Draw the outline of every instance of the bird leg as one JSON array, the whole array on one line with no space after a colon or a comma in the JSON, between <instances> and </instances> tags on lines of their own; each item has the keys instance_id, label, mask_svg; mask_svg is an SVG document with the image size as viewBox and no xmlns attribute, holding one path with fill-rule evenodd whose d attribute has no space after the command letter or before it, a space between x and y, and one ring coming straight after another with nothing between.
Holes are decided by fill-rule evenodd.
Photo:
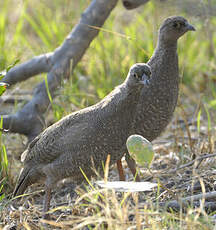
<instances>
[{"instance_id":1,"label":"bird leg","mask_svg":"<svg viewBox=\"0 0 216 230\"><path fill-rule=\"evenodd\" d=\"M119 175L119 180L121 181L125 181L125 177L124 172L122 165L121 159L117 161L117 167Z\"/></svg>"},{"instance_id":2,"label":"bird leg","mask_svg":"<svg viewBox=\"0 0 216 230\"><path fill-rule=\"evenodd\" d=\"M136 169L136 163L134 159L130 157L131 156L127 153L126 152L125 159L126 161L128 166L134 177L137 182L140 182L140 178L138 174L138 171Z\"/></svg>"},{"instance_id":3,"label":"bird leg","mask_svg":"<svg viewBox=\"0 0 216 230\"><path fill-rule=\"evenodd\" d=\"M43 219L49 219L49 217L50 217L48 213L47 213L50 207L51 193L51 188L47 187L45 189L45 194L43 206Z\"/></svg>"},{"instance_id":4,"label":"bird leg","mask_svg":"<svg viewBox=\"0 0 216 230\"><path fill-rule=\"evenodd\" d=\"M136 181L136 182L140 182L140 178L138 174L138 171L136 169L136 163L134 159L130 157L128 153L126 153L125 159L129 168L133 175ZM125 181L125 176L124 171L122 165L121 159L117 161L117 167L119 175L119 180L121 181Z\"/></svg>"}]
</instances>

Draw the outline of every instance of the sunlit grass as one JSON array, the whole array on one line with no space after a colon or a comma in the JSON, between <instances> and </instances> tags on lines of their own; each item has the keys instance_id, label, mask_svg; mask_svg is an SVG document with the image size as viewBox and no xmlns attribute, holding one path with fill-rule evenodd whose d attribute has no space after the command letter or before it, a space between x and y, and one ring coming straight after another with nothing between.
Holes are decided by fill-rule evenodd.
<instances>
[{"instance_id":1,"label":"sunlit grass","mask_svg":"<svg viewBox=\"0 0 216 230\"><path fill-rule=\"evenodd\" d=\"M58 97L51 99L54 121L58 120L72 111L91 105L97 102L124 80L131 65L137 62L147 62L153 53L157 39L157 31L162 20L171 14L155 6L155 2L150 2L138 10L126 12L120 3L112 13L97 37L91 44L81 61L75 69L73 74L69 80L63 83L63 87L57 93ZM78 21L82 12L91 1L86 0L78 1L60 0L25 1L5 0L0 2L0 69L4 69L18 58L22 62L36 55L53 51L61 44L67 35ZM200 133L202 122L201 117L203 113L206 118L209 134L209 146L212 138L210 131L214 129L215 118L210 117L216 108L216 90L214 85L216 77L215 57L209 50L209 39L206 35L208 31L213 31L213 38L211 42L216 43L216 37L213 30L216 25L216 18L210 18L211 28L206 27L202 17L191 17L175 10L175 14L183 14L196 28L197 32L190 32L179 40L178 45L179 63L181 79L183 85L197 95L201 92L206 95L202 98L204 106L196 113L198 133ZM92 191L83 194L82 199L88 198L90 208L94 211L92 217L80 216L77 222L79 227L95 225L104 230L108 224L109 229L122 229L131 225L125 217L129 215L128 204L120 206L115 193L111 191L102 206L99 201L92 197ZM134 222L132 227L151 229L210 229L211 225L209 219L205 216L196 217L193 212L185 214L172 214L142 207L139 215L140 221ZM11 182L8 164L7 151L2 136L4 135L0 130L0 202L5 196L3 186ZM44 75L38 77L35 82L44 80ZM179 95L183 97L186 91L182 90ZM135 208L130 212L137 213L137 209ZM181 150L184 156L185 151Z\"/></svg>"}]
</instances>

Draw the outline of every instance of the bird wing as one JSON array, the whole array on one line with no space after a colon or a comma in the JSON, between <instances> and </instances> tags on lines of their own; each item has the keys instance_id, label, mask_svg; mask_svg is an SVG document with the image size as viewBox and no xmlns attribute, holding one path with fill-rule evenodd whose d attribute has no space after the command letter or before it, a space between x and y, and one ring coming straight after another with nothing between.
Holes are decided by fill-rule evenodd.
<instances>
[{"instance_id":1,"label":"bird wing","mask_svg":"<svg viewBox=\"0 0 216 230\"><path fill-rule=\"evenodd\" d=\"M26 151L22 153L22 158L25 164L30 161L33 160L38 163L42 163L46 164L51 162L57 158L62 154L69 151L73 146L78 147L84 137L88 132L88 128L89 124L88 119L83 120L83 116L78 116L79 119L73 116L68 116L53 125L49 127L31 142Z\"/></svg>"},{"instance_id":2,"label":"bird wing","mask_svg":"<svg viewBox=\"0 0 216 230\"><path fill-rule=\"evenodd\" d=\"M24 162L29 151L29 150L33 148L33 147L40 138L41 136L41 134L40 134L34 138L29 144L28 148L22 153L21 158L21 162Z\"/></svg>"}]
</instances>

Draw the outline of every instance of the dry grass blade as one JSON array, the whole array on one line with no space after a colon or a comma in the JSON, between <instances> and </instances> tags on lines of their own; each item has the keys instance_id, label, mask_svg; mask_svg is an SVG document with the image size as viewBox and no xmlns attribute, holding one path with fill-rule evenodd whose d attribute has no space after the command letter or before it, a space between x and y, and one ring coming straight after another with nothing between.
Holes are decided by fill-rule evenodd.
<instances>
[{"instance_id":1,"label":"dry grass blade","mask_svg":"<svg viewBox=\"0 0 216 230\"><path fill-rule=\"evenodd\" d=\"M187 119L187 116L183 106L180 104L180 106L182 113L181 112L182 116L182 117L184 121L188 137L188 142L189 140L190 149L193 156L194 153L194 149L193 145L194 145L192 141L191 133L189 127Z\"/></svg>"},{"instance_id":2,"label":"dry grass blade","mask_svg":"<svg viewBox=\"0 0 216 230\"><path fill-rule=\"evenodd\" d=\"M104 170L104 182L106 183L108 180L109 169L110 159L111 157L109 153L107 156L107 157Z\"/></svg>"},{"instance_id":3,"label":"dry grass blade","mask_svg":"<svg viewBox=\"0 0 216 230\"><path fill-rule=\"evenodd\" d=\"M174 173L179 170L184 168L192 166L194 164L196 163L194 162L200 162L204 160L205 159L209 158L216 157L216 153L212 154L207 154L196 158L196 159L189 162L176 168L176 169L170 171L169 173Z\"/></svg>"},{"instance_id":4,"label":"dry grass blade","mask_svg":"<svg viewBox=\"0 0 216 230\"><path fill-rule=\"evenodd\" d=\"M181 77L180 107L176 109L174 120L161 136L153 144L156 150L155 158L149 171L140 167L142 181L148 181L152 183L158 183L158 191L141 192L135 198L132 193L98 188L90 178L86 177L87 185L76 194L70 189L70 185L56 186L51 203L50 215L55 221L41 220L42 200L43 194L39 192L30 192L38 190L38 185L33 186L18 200L9 199L9 195L12 191L18 172L22 166L20 162L20 155L25 147L26 139L22 136L10 133L0 127L0 150L5 157L0 162L0 172L6 165L8 174L1 174L0 183L0 230L10 229L30 229L34 230L45 229L95 229L124 230L145 229L160 230L164 229L183 230L210 230L215 228L215 189L216 173L215 133L214 115L216 107L215 76L215 58L211 51L215 38L215 11L214 0L201 1L197 5L197 0L151 1L139 10L125 11L120 4L113 11L103 28L86 24L82 25L83 29L99 32L99 36L91 45L77 68L73 69L76 57L68 70L68 75L73 74L73 79L67 82L52 102L53 106L45 107L47 125L74 111L96 103L122 81L130 66L137 62L147 62L154 50L158 27L162 20L170 15L184 15L197 29L196 33L187 35L180 40L178 52ZM31 57L54 50L64 39L71 29L72 24L78 23L80 16L90 1L70 1L66 0L58 1L24 1L17 7L14 0L0 1L0 46L1 53L0 62L0 68L4 69L20 56L21 63ZM41 75L26 82L22 82L12 89L7 89L3 97L14 96L13 104L3 103L4 97L0 102L0 114L10 114L19 110L26 101L18 97L32 94L33 86L45 78ZM170 213L160 209L158 204L175 200L179 202L178 197L186 200L185 212ZM118 180L116 168L111 166L108 157L104 169L104 181L108 183ZM124 159L123 165L126 170L125 176L127 181L134 181L126 168ZM45 69L49 67L47 62L51 56L43 56L41 60L45 60ZM190 159L194 152L198 156L195 160ZM191 199L196 206L189 206ZM17 202L12 209L11 202ZM19 75L22 79L26 75ZM47 224L46 228L41 224Z\"/></svg>"}]
</instances>

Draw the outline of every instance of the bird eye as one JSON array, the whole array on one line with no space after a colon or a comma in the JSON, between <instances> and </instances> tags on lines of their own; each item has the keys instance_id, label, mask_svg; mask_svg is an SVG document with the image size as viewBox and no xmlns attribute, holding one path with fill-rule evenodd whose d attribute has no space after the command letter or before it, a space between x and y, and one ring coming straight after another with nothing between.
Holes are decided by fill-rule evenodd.
<instances>
[{"instance_id":1,"label":"bird eye","mask_svg":"<svg viewBox=\"0 0 216 230\"><path fill-rule=\"evenodd\" d=\"M134 73L134 76L137 80L139 78L137 73Z\"/></svg>"},{"instance_id":2,"label":"bird eye","mask_svg":"<svg viewBox=\"0 0 216 230\"><path fill-rule=\"evenodd\" d=\"M174 22L173 25L173 27L177 28L181 28L179 27L181 26L179 22Z\"/></svg>"}]
</instances>

